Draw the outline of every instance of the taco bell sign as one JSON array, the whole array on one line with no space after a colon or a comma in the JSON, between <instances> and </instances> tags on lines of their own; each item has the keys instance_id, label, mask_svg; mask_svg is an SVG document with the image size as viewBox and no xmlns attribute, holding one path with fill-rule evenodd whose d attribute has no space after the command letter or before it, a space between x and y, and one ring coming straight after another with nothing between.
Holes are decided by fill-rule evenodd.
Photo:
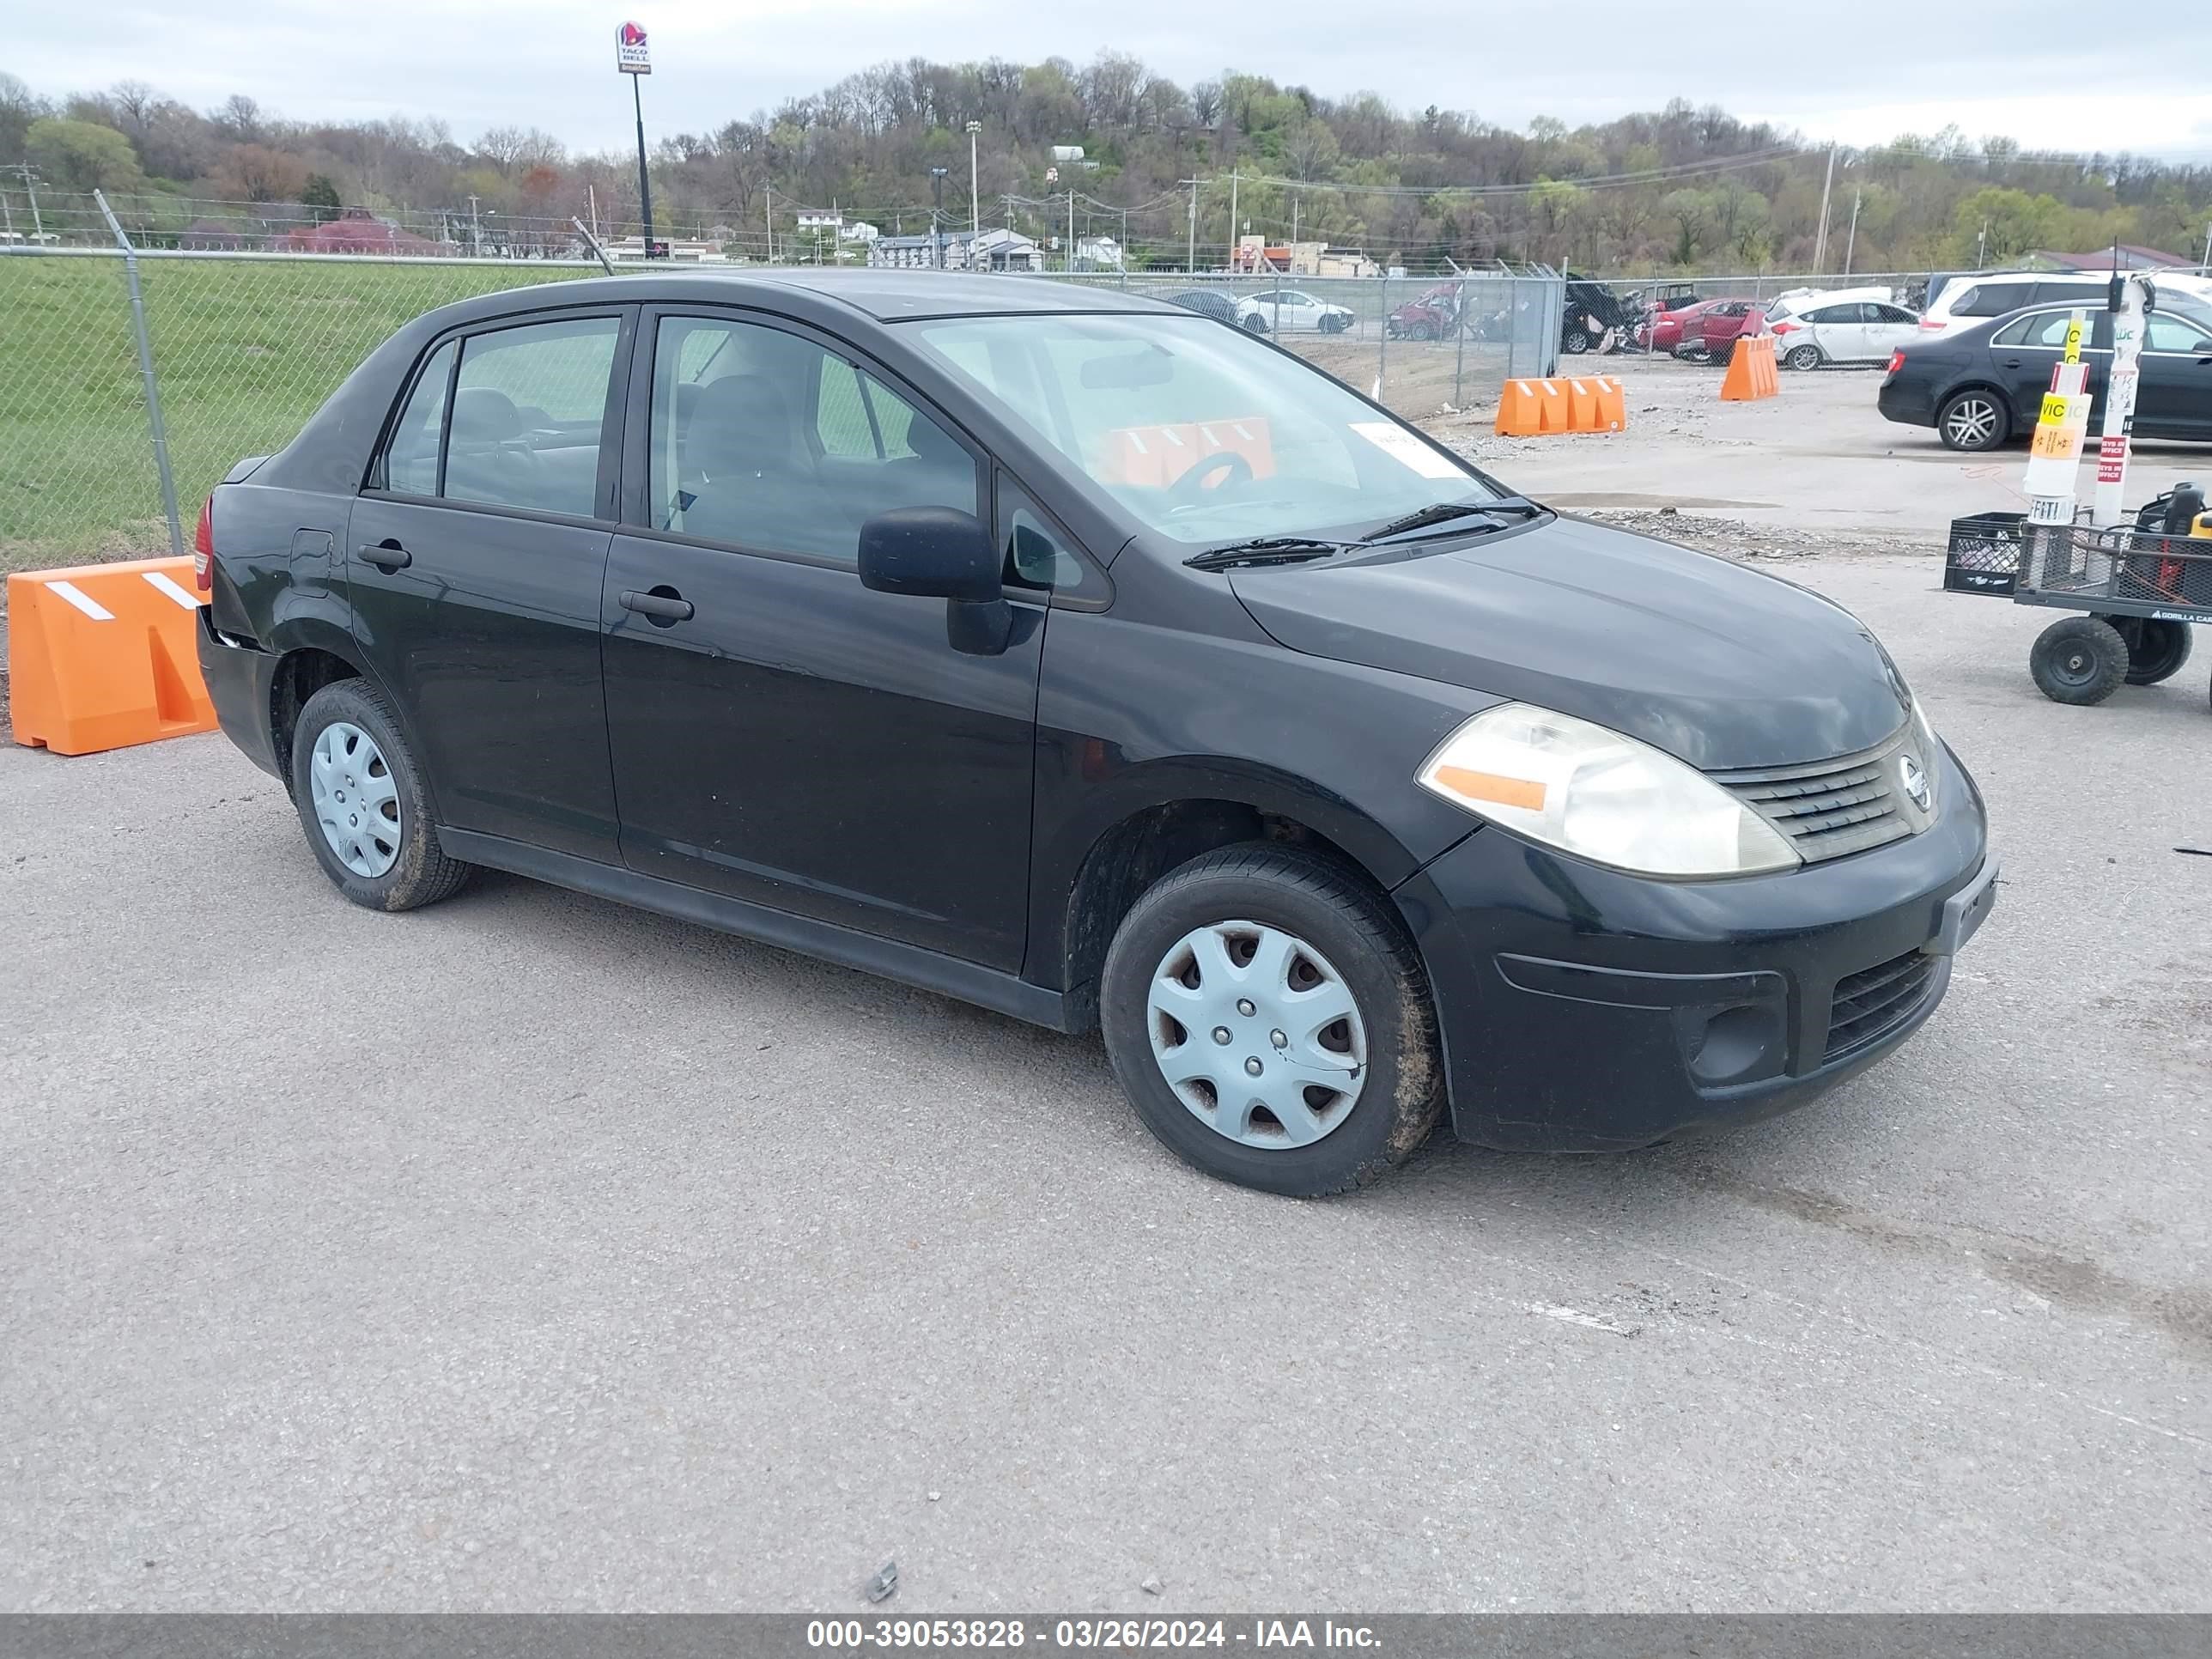
<instances>
[{"instance_id":1,"label":"taco bell sign","mask_svg":"<svg viewBox=\"0 0 2212 1659\"><path fill-rule=\"evenodd\" d=\"M640 75L651 73L647 33L641 26L633 21L625 21L619 27L617 40L617 68L620 72Z\"/></svg>"}]
</instances>

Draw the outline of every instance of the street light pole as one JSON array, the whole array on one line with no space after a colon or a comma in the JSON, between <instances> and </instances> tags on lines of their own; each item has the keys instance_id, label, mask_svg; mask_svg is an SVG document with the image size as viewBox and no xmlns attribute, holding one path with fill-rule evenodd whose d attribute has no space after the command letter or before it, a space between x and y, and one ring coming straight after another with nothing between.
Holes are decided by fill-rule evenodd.
<instances>
[{"instance_id":1,"label":"street light pole","mask_svg":"<svg viewBox=\"0 0 2212 1659\"><path fill-rule=\"evenodd\" d=\"M941 225L943 212L942 202L944 185L948 170L941 166L929 168L934 199L932 224L933 261L935 267L941 270L945 265Z\"/></svg>"},{"instance_id":2,"label":"street light pole","mask_svg":"<svg viewBox=\"0 0 2212 1659\"><path fill-rule=\"evenodd\" d=\"M965 125L970 141L971 180L971 254L973 250L973 238L980 234L980 200L978 181L977 143L982 124L978 120L970 119Z\"/></svg>"},{"instance_id":3,"label":"street light pole","mask_svg":"<svg viewBox=\"0 0 2212 1659\"><path fill-rule=\"evenodd\" d=\"M635 116L641 216L643 220L643 257L649 261L653 257L653 216L649 176L642 121L641 103L639 85L641 76L634 73L630 76L633 89Z\"/></svg>"}]
</instances>

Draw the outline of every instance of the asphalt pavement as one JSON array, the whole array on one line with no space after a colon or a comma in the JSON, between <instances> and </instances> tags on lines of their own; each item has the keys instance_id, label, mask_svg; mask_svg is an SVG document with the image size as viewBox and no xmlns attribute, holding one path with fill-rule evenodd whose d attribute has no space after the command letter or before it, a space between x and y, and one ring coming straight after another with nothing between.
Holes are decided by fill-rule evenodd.
<instances>
[{"instance_id":1,"label":"asphalt pavement","mask_svg":"<svg viewBox=\"0 0 2212 1659\"><path fill-rule=\"evenodd\" d=\"M215 735L82 759L0 749L0 1608L866 1610L861 1583L895 1558L902 1587L883 1610L2212 1609L2212 746L2205 653L2175 681L2081 710L2047 703L2025 670L2039 612L1936 593L1934 559L1792 560L1782 569L1856 608L1881 633L1986 792L2006 873L1996 915L1962 958L1945 1007L1899 1054L1813 1109L1723 1137L1611 1158L1507 1158L1436 1141L1395 1179L1346 1200L1294 1203L1209 1182L1156 1146L1115 1092L1097 1045L527 881L489 875L450 904L397 918L348 907L318 872L281 790Z\"/></svg>"}]
</instances>

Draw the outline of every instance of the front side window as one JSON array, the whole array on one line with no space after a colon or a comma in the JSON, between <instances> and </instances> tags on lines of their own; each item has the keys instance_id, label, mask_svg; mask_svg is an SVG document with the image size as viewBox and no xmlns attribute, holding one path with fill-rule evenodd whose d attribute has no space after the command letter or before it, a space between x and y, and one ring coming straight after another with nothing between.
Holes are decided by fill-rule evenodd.
<instances>
[{"instance_id":1,"label":"front side window","mask_svg":"<svg viewBox=\"0 0 2212 1659\"><path fill-rule=\"evenodd\" d=\"M1200 318L1175 315L1043 315L948 319L907 325L947 371L971 382L1123 504L1146 526L1182 543L1201 544L1259 534L1359 532L1428 505L1492 499L1500 492L1478 472L1301 361Z\"/></svg>"},{"instance_id":2,"label":"front side window","mask_svg":"<svg viewBox=\"0 0 2212 1659\"><path fill-rule=\"evenodd\" d=\"M868 516L893 507L932 505L978 510L977 471L972 456L945 427L869 374L809 339L774 327L732 319L679 316L661 318L655 335L647 489L655 527L763 551L856 562L860 526Z\"/></svg>"},{"instance_id":3,"label":"front side window","mask_svg":"<svg viewBox=\"0 0 2212 1659\"><path fill-rule=\"evenodd\" d=\"M2145 349L2180 353L2201 353L2212 348L2212 337L2193 324L2167 314L2154 313L2147 320L2145 332Z\"/></svg>"}]
</instances>

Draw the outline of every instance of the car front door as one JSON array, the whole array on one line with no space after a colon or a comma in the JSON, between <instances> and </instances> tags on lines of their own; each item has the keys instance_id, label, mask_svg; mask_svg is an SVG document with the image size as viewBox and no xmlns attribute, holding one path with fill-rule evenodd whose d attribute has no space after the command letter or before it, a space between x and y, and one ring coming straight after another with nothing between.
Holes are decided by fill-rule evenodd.
<instances>
[{"instance_id":1,"label":"car front door","mask_svg":"<svg viewBox=\"0 0 2212 1659\"><path fill-rule=\"evenodd\" d=\"M372 673L393 696L427 768L443 823L612 862L618 831L599 671L600 592L611 538L625 363L635 313L627 307L486 322L441 341L420 363L350 520L347 565L354 635Z\"/></svg>"},{"instance_id":2,"label":"car front door","mask_svg":"<svg viewBox=\"0 0 2212 1659\"><path fill-rule=\"evenodd\" d=\"M1901 307L1886 302L1869 302L1864 307L1870 349L1869 361L1886 361L1894 349L1912 343L1919 336L1918 319L1911 312Z\"/></svg>"},{"instance_id":3,"label":"car front door","mask_svg":"<svg viewBox=\"0 0 2212 1659\"><path fill-rule=\"evenodd\" d=\"M608 719L625 863L638 872L1010 970L1018 969L1025 939L1035 717L1047 595L1021 596L1011 645L999 655L963 655L948 641L946 604L865 589L856 572L858 532L864 518L893 506L939 505L979 511L981 459L944 422L836 342L759 314L648 309L633 369L624 470L625 526L615 536L602 611Z\"/></svg>"},{"instance_id":4,"label":"car front door","mask_svg":"<svg viewBox=\"0 0 2212 1659\"><path fill-rule=\"evenodd\" d=\"M2177 314L2154 312L2145 319L2144 344L2138 362L2139 375L2135 428L2142 436L2176 439L2212 438L2212 333Z\"/></svg>"}]
</instances>

